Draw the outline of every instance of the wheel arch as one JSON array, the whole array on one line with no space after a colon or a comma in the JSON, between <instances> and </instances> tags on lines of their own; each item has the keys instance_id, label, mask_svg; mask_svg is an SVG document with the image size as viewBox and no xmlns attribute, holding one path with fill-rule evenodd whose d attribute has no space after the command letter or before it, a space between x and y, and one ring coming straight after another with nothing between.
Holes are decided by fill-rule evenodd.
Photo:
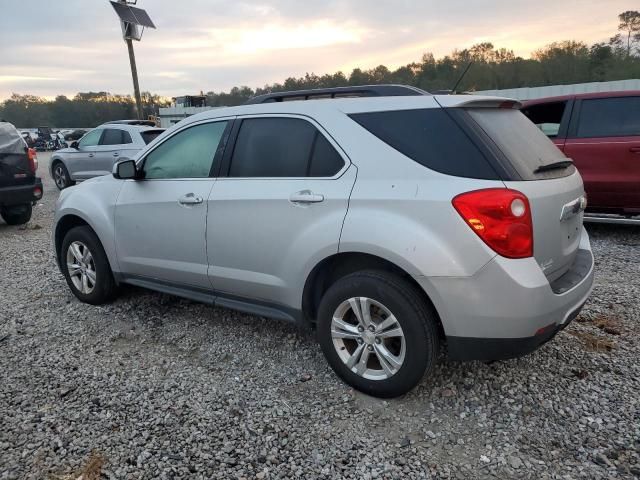
<instances>
[{"instance_id":1,"label":"wheel arch","mask_svg":"<svg viewBox=\"0 0 640 480\"><path fill-rule=\"evenodd\" d=\"M61 264L61 253L62 243L67 233L73 228L81 226L88 226L92 231L98 235L88 222L80 216L73 214L67 214L60 218L56 224L54 231L54 245L56 257L59 265Z\"/></svg>"},{"instance_id":2,"label":"wheel arch","mask_svg":"<svg viewBox=\"0 0 640 480\"><path fill-rule=\"evenodd\" d=\"M324 293L337 280L356 271L369 270L379 270L392 273L402 278L414 287L416 291L433 311L436 317L440 336L444 339L444 330L440 316L431 298L412 276L405 270L396 264L384 258L372 254L360 252L340 252L325 258L315 265L307 277L303 290L302 301L302 309L304 318L311 326L315 326L318 307Z\"/></svg>"},{"instance_id":3,"label":"wheel arch","mask_svg":"<svg viewBox=\"0 0 640 480\"><path fill-rule=\"evenodd\" d=\"M62 254L61 250L65 235L72 229L76 227L83 226L90 228L92 232L96 235L106 253L111 269L115 272L113 260L107 249L107 245L104 240L99 229L94 228L94 227L89 220L74 212L63 215L56 223L53 233L53 237L56 260L60 267L62 259Z\"/></svg>"}]
</instances>

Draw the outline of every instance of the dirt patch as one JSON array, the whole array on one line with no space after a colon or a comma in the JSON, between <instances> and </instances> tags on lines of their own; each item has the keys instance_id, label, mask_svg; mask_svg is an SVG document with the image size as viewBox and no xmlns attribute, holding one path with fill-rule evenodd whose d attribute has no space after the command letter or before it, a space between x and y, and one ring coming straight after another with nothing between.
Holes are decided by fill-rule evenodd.
<instances>
[{"instance_id":1,"label":"dirt patch","mask_svg":"<svg viewBox=\"0 0 640 480\"><path fill-rule=\"evenodd\" d=\"M103 456L96 452L92 452L89 457L86 463L78 472L64 475L52 475L50 480L100 480L102 472L102 467L104 466L105 460Z\"/></svg>"},{"instance_id":2,"label":"dirt patch","mask_svg":"<svg viewBox=\"0 0 640 480\"><path fill-rule=\"evenodd\" d=\"M615 342L611 340L588 332L578 331L570 331L569 333L580 340L583 345L587 350L595 352L604 353L611 352L615 347Z\"/></svg>"}]
</instances>

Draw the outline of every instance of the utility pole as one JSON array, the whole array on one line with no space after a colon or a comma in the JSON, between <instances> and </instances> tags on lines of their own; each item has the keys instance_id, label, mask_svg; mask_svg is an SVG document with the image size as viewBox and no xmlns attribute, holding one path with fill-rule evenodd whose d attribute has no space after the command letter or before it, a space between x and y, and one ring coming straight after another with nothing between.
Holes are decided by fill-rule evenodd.
<instances>
[{"instance_id":1,"label":"utility pole","mask_svg":"<svg viewBox=\"0 0 640 480\"><path fill-rule=\"evenodd\" d=\"M126 38L125 41L127 45L132 75L134 91L135 100L137 109L137 115L139 120L143 120L143 110L139 86L136 64L132 38Z\"/></svg>"},{"instance_id":2,"label":"utility pole","mask_svg":"<svg viewBox=\"0 0 640 480\"><path fill-rule=\"evenodd\" d=\"M144 120L144 115L139 86L137 70L133 45L133 40L140 41L145 27L154 28L155 26L149 17L145 10L131 6L136 4L137 0L119 0L115 1L111 0L112 5L120 19L122 29L123 37L127 46L132 76L137 114L139 120Z\"/></svg>"}]
</instances>

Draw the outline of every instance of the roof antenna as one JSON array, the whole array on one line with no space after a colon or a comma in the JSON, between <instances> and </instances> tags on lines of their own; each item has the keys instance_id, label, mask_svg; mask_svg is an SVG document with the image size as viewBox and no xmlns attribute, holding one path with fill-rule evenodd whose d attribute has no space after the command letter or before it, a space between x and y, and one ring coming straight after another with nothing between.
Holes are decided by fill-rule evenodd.
<instances>
[{"instance_id":1,"label":"roof antenna","mask_svg":"<svg viewBox=\"0 0 640 480\"><path fill-rule=\"evenodd\" d=\"M470 61L458 79L454 86L450 92L452 94L456 94L456 92L457 88L467 73L474 61Z\"/></svg>"}]
</instances>

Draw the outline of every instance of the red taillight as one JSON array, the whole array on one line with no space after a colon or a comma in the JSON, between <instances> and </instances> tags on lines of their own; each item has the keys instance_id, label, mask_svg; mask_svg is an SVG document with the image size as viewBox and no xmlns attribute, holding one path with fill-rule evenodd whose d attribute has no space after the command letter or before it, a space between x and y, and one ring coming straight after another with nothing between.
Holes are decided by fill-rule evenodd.
<instances>
[{"instance_id":1,"label":"red taillight","mask_svg":"<svg viewBox=\"0 0 640 480\"><path fill-rule=\"evenodd\" d=\"M38 167L37 155L36 150L32 148L28 148L28 152L29 168L31 172L35 175Z\"/></svg>"},{"instance_id":2,"label":"red taillight","mask_svg":"<svg viewBox=\"0 0 640 480\"><path fill-rule=\"evenodd\" d=\"M476 234L491 248L500 255L509 258L524 258L533 256L533 231L530 206L527 197L518 191L507 189L486 189L466 193L456 196L452 201L454 207Z\"/></svg>"}]
</instances>

